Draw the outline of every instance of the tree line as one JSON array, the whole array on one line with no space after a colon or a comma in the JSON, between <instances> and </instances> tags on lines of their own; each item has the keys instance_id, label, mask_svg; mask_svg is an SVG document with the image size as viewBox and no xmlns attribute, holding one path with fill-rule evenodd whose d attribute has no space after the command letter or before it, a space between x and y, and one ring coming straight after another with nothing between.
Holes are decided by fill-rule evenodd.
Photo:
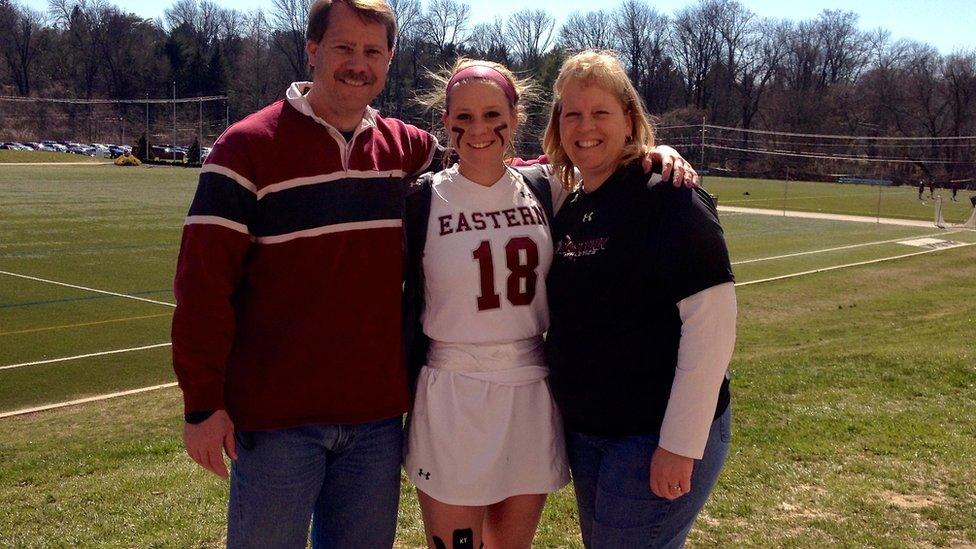
<instances>
[{"instance_id":1,"label":"tree line","mask_svg":"<svg viewBox=\"0 0 976 549\"><path fill-rule=\"evenodd\" d=\"M387 85L376 106L384 113L430 128L432 116L411 99L431 84L427 72L447 64L460 55L498 61L536 80L543 98L531 111L534 128L544 124L551 85L562 59L575 50L593 47L617 50L648 107L667 126L707 123L741 128L844 135L948 137L976 135L976 51L961 51L943 55L929 43L893 39L885 29L861 30L856 13L827 9L813 19L794 21L758 17L737 0L701 0L671 14L662 13L641 0L624 0L615 7L570 15L560 26L546 11L527 9L475 24L468 5L458 0L391 0L399 25L396 54L391 64ZM173 82L180 97L228 94L229 119L233 121L282 96L289 81L308 79L304 33L309 0L274 0L270 10L246 12L226 9L211 0L176 0L158 20L143 19L104 0L50 0L47 12L35 11L13 0L0 0L0 95L123 99L170 96ZM961 162L972 159L972 146L943 147L935 140L925 142L931 156ZM524 146L537 147L536 136L527 135Z\"/></svg>"}]
</instances>

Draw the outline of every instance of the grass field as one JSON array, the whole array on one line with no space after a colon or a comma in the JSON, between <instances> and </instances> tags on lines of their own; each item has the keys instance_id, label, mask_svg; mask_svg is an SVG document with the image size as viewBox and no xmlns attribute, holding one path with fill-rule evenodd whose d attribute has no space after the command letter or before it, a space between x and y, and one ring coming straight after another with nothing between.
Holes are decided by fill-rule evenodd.
<instances>
[{"instance_id":1,"label":"grass field","mask_svg":"<svg viewBox=\"0 0 976 549\"><path fill-rule=\"evenodd\" d=\"M0 164L7 163L90 163L95 164L108 162L104 159L98 159L86 156L59 152L39 151L25 151L5 150L0 150Z\"/></svg>"},{"instance_id":2,"label":"grass field","mask_svg":"<svg viewBox=\"0 0 976 549\"><path fill-rule=\"evenodd\" d=\"M707 176L704 183L712 193L718 195L720 204L725 205L768 209L805 211L912 219L934 221L934 205L926 187L922 200L918 199L917 187L905 186L880 186L772 180L742 179ZM951 191L947 189L935 189L935 196L943 198L945 220L951 223L963 223L972 209L969 199L976 191L959 190L956 203L951 201Z\"/></svg>"},{"instance_id":3,"label":"grass field","mask_svg":"<svg viewBox=\"0 0 976 549\"><path fill-rule=\"evenodd\" d=\"M739 284L739 336L732 366L735 431L732 454L715 493L693 530L688 546L901 547L973 547L976 543L976 355L972 339L976 329L976 232L726 213L722 216ZM0 412L173 382L167 346L68 360L62 358L167 344L173 299L170 289L182 220L195 186L196 171L181 168L92 166L0 168ZM198 469L182 451L179 432L182 419L179 390L165 389L0 420L0 547L111 546L170 547L221 546L227 486ZM572 493L567 488L550 498L537 540L538 547L580 547ZM789 182L825 197L821 206L809 197L810 209L855 214L851 189L877 192L877 188ZM415 548L424 542L413 489L405 482L397 544ZM775 194L774 184L710 178L705 182L725 205L748 188L752 198ZM914 190L906 196L884 194L909 217L931 219L931 204L922 212ZM898 243L926 236L968 245L941 250ZM763 282L770 278L825 269L833 270Z\"/></svg>"}]
</instances>

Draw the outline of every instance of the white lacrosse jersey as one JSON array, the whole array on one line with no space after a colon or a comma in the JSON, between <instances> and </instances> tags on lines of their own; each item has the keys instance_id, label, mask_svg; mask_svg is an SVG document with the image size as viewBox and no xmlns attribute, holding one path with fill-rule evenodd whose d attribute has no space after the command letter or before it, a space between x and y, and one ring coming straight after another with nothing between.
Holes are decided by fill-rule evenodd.
<instances>
[{"instance_id":1,"label":"white lacrosse jersey","mask_svg":"<svg viewBox=\"0 0 976 549\"><path fill-rule=\"evenodd\" d=\"M543 333L548 327L549 320L546 296L546 277L550 267L553 251L548 219L542 206L517 172L511 168L491 187L480 185L462 176L456 165L435 175L433 180L431 208L423 264L425 279L425 308L422 315L424 331L432 340L449 343L478 343L507 342L529 338ZM560 204L565 195L555 178L550 178L555 204Z\"/></svg>"},{"instance_id":2,"label":"white lacrosse jersey","mask_svg":"<svg viewBox=\"0 0 976 549\"><path fill-rule=\"evenodd\" d=\"M520 175L511 168L490 188L461 177L456 166L435 175L423 265L425 280L425 309L421 317L425 333L432 339L426 364L419 373L413 411L409 416L404 453L404 468L417 489L440 502L456 505L491 505L514 495L549 493L566 485L570 480L561 419L548 386L541 334L549 327L546 278L552 259L552 245L546 213ZM550 176L554 207L562 202L566 194Z\"/></svg>"}]
</instances>

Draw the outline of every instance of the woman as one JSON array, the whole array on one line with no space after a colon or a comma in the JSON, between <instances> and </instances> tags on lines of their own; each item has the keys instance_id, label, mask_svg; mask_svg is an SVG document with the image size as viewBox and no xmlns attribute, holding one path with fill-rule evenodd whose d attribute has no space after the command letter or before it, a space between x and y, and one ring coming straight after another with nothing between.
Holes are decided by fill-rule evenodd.
<instances>
[{"instance_id":1,"label":"woman","mask_svg":"<svg viewBox=\"0 0 976 549\"><path fill-rule=\"evenodd\" d=\"M526 85L500 64L461 59L443 79L438 99L444 103L443 121L459 163L432 176L408 198L407 326L410 331L412 310L431 346L421 353L414 409L408 422L404 469L417 488L429 547L530 547L548 493L569 483L561 423L546 380L542 335L548 326L545 279L552 257L549 211L565 197L559 181L537 166L519 171L504 164L518 127L524 120ZM679 161L665 152L667 161Z\"/></svg>"},{"instance_id":2,"label":"woman","mask_svg":"<svg viewBox=\"0 0 976 549\"><path fill-rule=\"evenodd\" d=\"M550 384L565 423L568 451L580 515L583 542L589 548L680 547L715 483L728 451L730 432L729 392L726 373L734 344L736 308L732 269L714 206L705 191L661 185L648 188L637 161L654 145L654 135L641 101L620 62L610 53L587 51L565 60L554 86L555 99L544 141L545 152L570 195L552 225L555 253L547 284L552 321L546 342L546 362L551 370ZM574 170L582 174L579 185Z\"/></svg>"}]
</instances>

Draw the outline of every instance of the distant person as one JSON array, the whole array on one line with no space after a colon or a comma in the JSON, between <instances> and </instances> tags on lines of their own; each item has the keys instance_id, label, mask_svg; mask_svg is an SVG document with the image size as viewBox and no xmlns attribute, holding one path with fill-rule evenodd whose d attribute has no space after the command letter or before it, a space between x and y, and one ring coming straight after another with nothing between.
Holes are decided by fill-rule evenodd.
<instances>
[{"instance_id":1,"label":"distant person","mask_svg":"<svg viewBox=\"0 0 976 549\"><path fill-rule=\"evenodd\" d=\"M918 184L918 199L921 200L923 199L923 194L925 186L924 181L920 180Z\"/></svg>"},{"instance_id":2,"label":"distant person","mask_svg":"<svg viewBox=\"0 0 976 549\"><path fill-rule=\"evenodd\" d=\"M953 202L957 202L957 195L959 188L959 183L954 181L955 182L951 182L951 188L952 194L951 199Z\"/></svg>"},{"instance_id":3,"label":"distant person","mask_svg":"<svg viewBox=\"0 0 976 549\"><path fill-rule=\"evenodd\" d=\"M934 181L930 181L928 186L929 188L929 199L934 198L934 190L936 185Z\"/></svg>"},{"instance_id":4,"label":"distant person","mask_svg":"<svg viewBox=\"0 0 976 549\"><path fill-rule=\"evenodd\" d=\"M976 194L972 195L971 194L970 201L971 203L974 208L976 208Z\"/></svg>"}]
</instances>

